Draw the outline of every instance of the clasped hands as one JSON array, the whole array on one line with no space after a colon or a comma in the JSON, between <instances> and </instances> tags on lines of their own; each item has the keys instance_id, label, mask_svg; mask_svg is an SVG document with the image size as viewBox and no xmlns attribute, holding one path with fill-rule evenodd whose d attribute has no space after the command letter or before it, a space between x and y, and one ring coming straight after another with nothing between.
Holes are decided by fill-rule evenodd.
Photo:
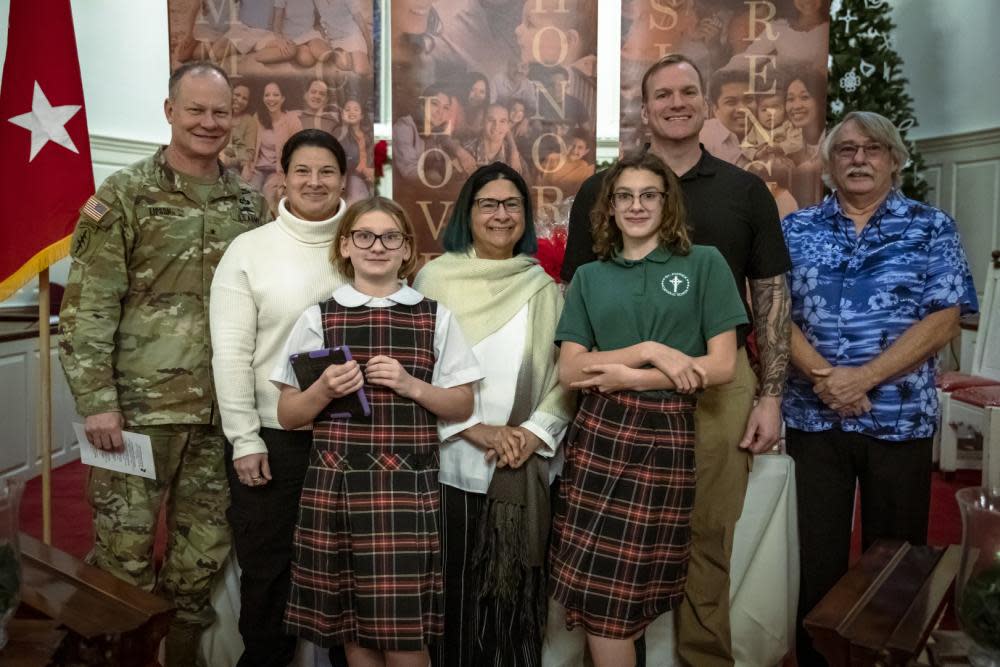
<instances>
[{"instance_id":1,"label":"clasped hands","mask_svg":"<svg viewBox=\"0 0 1000 667\"><path fill-rule=\"evenodd\" d=\"M495 460L497 467L504 467L519 468L542 444L541 439L529 430L519 426L494 426L479 423L467 429L461 433L466 439L481 448L486 450L485 458L487 462Z\"/></svg>"},{"instance_id":2,"label":"clasped hands","mask_svg":"<svg viewBox=\"0 0 1000 667\"><path fill-rule=\"evenodd\" d=\"M650 365L669 379L674 386L675 391L682 394L691 394L706 387L708 377L705 368L693 358L675 349L654 341L647 341L637 345L643 366ZM584 390L596 389L603 393L608 393L625 390L638 390L642 388L641 375L645 369L632 367L619 363L600 363L586 366L581 370L590 376L586 379L571 383L572 388Z\"/></svg>"},{"instance_id":3,"label":"clasped hands","mask_svg":"<svg viewBox=\"0 0 1000 667\"><path fill-rule=\"evenodd\" d=\"M872 407L866 393L877 385L877 381L865 366L833 366L828 368L814 369L810 370L813 381L813 391L829 408L835 411L842 417L857 417L870 411Z\"/></svg>"}]
</instances>

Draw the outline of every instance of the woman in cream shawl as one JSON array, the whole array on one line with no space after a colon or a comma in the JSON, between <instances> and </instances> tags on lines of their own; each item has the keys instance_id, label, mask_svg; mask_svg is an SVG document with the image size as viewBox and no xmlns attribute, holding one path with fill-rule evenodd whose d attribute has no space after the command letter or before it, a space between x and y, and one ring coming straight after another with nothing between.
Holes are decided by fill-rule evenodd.
<instances>
[{"instance_id":1,"label":"woman in cream shawl","mask_svg":"<svg viewBox=\"0 0 1000 667\"><path fill-rule=\"evenodd\" d=\"M540 666L542 631L546 608L545 581L542 575L549 524L549 461L555 453L573 411L573 397L559 388L553 337L562 307L560 291L531 255L537 248L529 191L522 177L510 166L497 162L475 170L463 187L443 238L445 255L428 263L417 277L413 287L448 307L456 316L486 376L476 388L476 410L468 422L439 425L442 440L440 470L442 516L441 531L446 601L445 636L433 651L435 667L476 665Z\"/></svg>"}]
</instances>

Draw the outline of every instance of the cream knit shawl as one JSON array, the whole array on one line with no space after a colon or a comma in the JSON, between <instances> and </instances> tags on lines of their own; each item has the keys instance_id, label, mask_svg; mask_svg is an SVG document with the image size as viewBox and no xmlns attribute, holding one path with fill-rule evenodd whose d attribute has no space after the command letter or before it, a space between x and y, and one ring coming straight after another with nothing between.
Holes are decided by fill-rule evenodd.
<instances>
[{"instance_id":1,"label":"cream knit shawl","mask_svg":"<svg viewBox=\"0 0 1000 667\"><path fill-rule=\"evenodd\" d=\"M414 281L414 289L440 302L455 314L468 344L473 346L503 326L527 304L529 308L523 370L530 368L531 385L526 394L516 397L512 419L526 420L535 409L568 420L574 412L573 394L562 390L558 383L557 350L554 344L555 331L562 310L563 300L558 287L531 256L521 255L505 260L479 259L471 252L447 253L425 265ZM526 415L524 407L519 408L525 398L529 398Z\"/></svg>"}]
</instances>

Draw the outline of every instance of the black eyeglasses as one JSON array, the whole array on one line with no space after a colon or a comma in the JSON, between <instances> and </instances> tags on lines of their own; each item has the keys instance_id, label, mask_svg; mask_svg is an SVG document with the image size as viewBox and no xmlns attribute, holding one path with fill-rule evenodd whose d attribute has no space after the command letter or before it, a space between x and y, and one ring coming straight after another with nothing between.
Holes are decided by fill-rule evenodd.
<instances>
[{"instance_id":1,"label":"black eyeglasses","mask_svg":"<svg viewBox=\"0 0 1000 667\"><path fill-rule=\"evenodd\" d=\"M649 210L655 207L665 196L667 192L659 191L650 190L641 192L637 195L629 191L619 191L611 193L611 200L615 208L620 209L627 209L631 207L637 197L640 204L644 209Z\"/></svg>"},{"instance_id":2,"label":"black eyeglasses","mask_svg":"<svg viewBox=\"0 0 1000 667\"><path fill-rule=\"evenodd\" d=\"M476 205L483 214L492 214L496 212L502 204L508 214L515 214L521 212L523 208L523 197L512 197L504 200L500 200L493 198L479 198L474 200Z\"/></svg>"},{"instance_id":3,"label":"black eyeglasses","mask_svg":"<svg viewBox=\"0 0 1000 667\"><path fill-rule=\"evenodd\" d=\"M376 234L372 232L364 230L351 230L350 235L353 244L360 249L371 249L378 239L386 250L395 250L401 248L403 244L408 238L408 236L398 231L391 231L381 234Z\"/></svg>"}]
</instances>

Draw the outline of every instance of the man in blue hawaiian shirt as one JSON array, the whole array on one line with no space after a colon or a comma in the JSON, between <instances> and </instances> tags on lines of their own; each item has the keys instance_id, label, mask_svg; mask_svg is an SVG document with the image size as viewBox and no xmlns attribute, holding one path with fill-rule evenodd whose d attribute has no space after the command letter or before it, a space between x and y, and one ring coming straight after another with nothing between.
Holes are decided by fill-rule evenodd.
<instances>
[{"instance_id":1,"label":"man in blue hawaiian shirt","mask_svg":"<svg viewBox=\"0 0 1000 667\"><path fill-rule=\"evenodd\" d=\"M828 134L821 148L825 179L835 191L821 203L789 215L782 224L793 267L788 276L792 297L792 367L783 400L787 450L796 463L801 569L797 647L799 667L827 664L814 649L800 621L847 570L856 483L861 493L863 549L879 538L903 539L915 544L926 544L930 491L931 447L938 411L934 380L936 352L959 332L959 316L979 309L974 285L953 219L940 210L905 197L898 188L909 153L890 120L871 112L852 112Z\"/></svg>"}]
</instances>

